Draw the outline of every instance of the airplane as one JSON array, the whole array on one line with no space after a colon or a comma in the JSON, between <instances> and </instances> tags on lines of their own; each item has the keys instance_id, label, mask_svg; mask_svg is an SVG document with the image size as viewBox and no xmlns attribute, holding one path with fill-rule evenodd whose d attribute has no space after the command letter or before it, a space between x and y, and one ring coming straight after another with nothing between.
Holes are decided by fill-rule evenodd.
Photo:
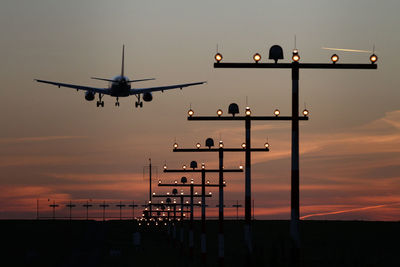
<instances>
[{"instance_id":1,"label":"airplane","mask_svg":"<svg viewBox=\"0 0 400 267\"><path fill-rule=\"evenodd\" d=\"M100 88L85 86L63 83L49 81L37 79L35 81L48 84L54 85L59 87L64 87L76 89L77 91L81 90L85 91L85 99L88 101L93 101L97 92L99 99L97 102L97 107L104 107L104 102L102 99L104 95L108 95L116 98L115 106L120 106L119 97L127 97L132 95L136 96L137 100L135 103L135 107L143 107L143 103L141 99L142 94L144 102L149 102L153 100L152 92L159 91L164 92L164 90L167 90L192 86L206 83L206 81L200 82L189 83L172 85L153 87L143 88L131 88L131 83L144 81L155 80L154 78L131 80L128 77L124 76L124 46L123 44L122 55L122 59L121 74L111 79L106 79L102 78L92 77L90 78L92 79L110 82L109 88Z\"/></svg>"}]
</instances>

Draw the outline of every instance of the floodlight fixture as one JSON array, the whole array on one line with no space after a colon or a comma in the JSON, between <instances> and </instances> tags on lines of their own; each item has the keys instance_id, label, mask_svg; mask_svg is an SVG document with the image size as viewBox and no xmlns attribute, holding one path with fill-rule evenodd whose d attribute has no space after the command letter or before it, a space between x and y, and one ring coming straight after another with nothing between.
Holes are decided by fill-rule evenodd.
<instances>
[{"instance_id":1,"label":"floodlight fixture","mask_svg":"<svg viewBox=\"0 0 400 267\"><path fill-rule=\"evenodd\" d=\"M307 117L309 114L309 110L305 109L304 108L303 112L302 112L305 117Z\"/></svg>"},{"instance_id":2,"label":"floodlight fixture","mask_svg":"<svg viewBox=\"0 0 400 267\"><path fill-rule=\"evenodd\" d=\"M231 103L228 108L228 114L232 114L233 118L236 114L239 114L239 108L237 104L235 103Z\"/></svg>"},{"instance_id":3,"label":"floodlight fixture","mask_svg":"<svg viewBox=\"0 0 400 267\"><path fill-rule=\"evenodd\" d=\"M223 113L224 112L220 109L217 110L217 115L220 117Z\"/></svg>"},{"instance_id":4,"label":"floodlight fixture","mask_svg":"<svg viewBox=\"0 0 400 267\"><path fill-rule=\"evenodd\" d=\"M194 111L191 109L189 109L188 114L191 118L194 114Z\"/></svg>"},{"instance_id":5,"label":"floodlight fixture","mask_svg":"<svg viewBox=\"0 0 400 267\"><path fill-rule=\"evenodd\" d=\"M376 63L378 59L378 57L374 54L373 53L370 57L370 60L372 64Z\"/></svg>"},{"instance_id":6,"label":"floodlight fixture","mask_svg":"<svg viewBox=\"0 0 400 267\"><path fill-rule=\"evenodd\" d=\"M269 53L269 59L272 59L276 62L274 63L278 63L279 58L280 59L284 59L283 52L283 50L281 46L277 45L274 45L270 48Z\"/></svg>"},{"instance_id":7,"label":"floodlight fixture","mask_svg":"<svg viewBox=\"0 0 400 267\"><path fill-rule=\"evenodd\" d=\"M261 59L261 55L259 53L255 53L253 56L253 61L254 59L255 63L258 63Z\"/></svg>"},{"instance_id":8,"label":"floodlight fixture","mask_svg":"<svg viewBox=\"0 0 400 267\"><path fill-rule=\"evenodd\" d=\"M275 109L274 112L274 114L277 118L280 114L280 110L279 109Z\"/></svg>"},{"instance_id":9,"label":"floodlight fixture","mask_svg":"<svg viewBox=\"0 0 400 267\"><path fill-rule=\"evenodd\" d=\"M195 169L199 166L198 165L196 161L191 161L190 166L190 168Z\"/></svg>"},{"instance_id":10,"label":"floodlight fixture","mask_svg":"<svg viewBox=\"0 0 400 267\"><path fill-rule=\"evenodd\" d=\"M214 140L211 138L207 138L205 144L206 147L210 148L214 146Z\"/></svg>"},{"instance_id":11,"label":"floodlight fixture","mask_svg":"<svg viewBox=\"0 0 400 267\"><path fill-rule=\"evenodd\" d=\"M242 145L241 145L244 150L246 147L246 143L242 143Z\"/></svg>"},{"instance_id":12,"label":"floodlight fixture","mask_svg":"<svg viewBox=\"0 0 400 267\"><path fill-rule=\"evenodd\" d=\"M252 115L251 114L251 112L250 107L246 107L245 115L248 116Z\"/></svg>"},{"instance_id":13,"label":"floodlight fixture","mask_svg":"<svg viewBox=\"0 0 400 267\"><path fill-rule=\"evenodd\" d=\"M223 141L219 141L219 147L222 148L224 147Z\"/></svg>"},{"instance_id":14,"label":"floodlight fixture","mask_svg":"<svg viewBox=\"0 0 400 267\"><path fill-rule=\"evenodd\" d=\"M331 57L331 61L333 62L334 65L339 59L339 56L337 54L333 54Z\"/></svg>"},{"instance_id":15,"label":"floodlight fixture","mask_svg":"<svg viewBox=\"0 0 400 267\"><path fill-rule=\"evenodd\" d=\"M201 145L200 143L197 143L196 146L198 149L202 146Z\"/></svg>"},{"instance_id":16,"label":"floodlight fixture","mask_svg":"<svg viewBox=\"0 0 400 267\"><path fill-rule=\"evenodd\" d=\"M217 53L216 55L215 53L215 59L217 62L218 64L223 58L223 57L221 53Z\"/></svg>"},{"instance_id":17,"label":"floodlight fixture","mask_svg":"<svg viewBox=\"0 0 400 267\"><path fill-rule=\"evenodd\" d=\"M300 60L299 51L296 49L294 49L293 52L292 59L294 62L298 62Z\"/></svg>"},{"instance_id":18,"label":"floodlight fixture","mask_svg":"<svg viewBox=\"0 0 400 267\"><path fill-rule=\"evenodd\" d=\"M178 147L178 143L175 142L173 145L174 149L177 149Z\"/></svg>"}]
</instances>

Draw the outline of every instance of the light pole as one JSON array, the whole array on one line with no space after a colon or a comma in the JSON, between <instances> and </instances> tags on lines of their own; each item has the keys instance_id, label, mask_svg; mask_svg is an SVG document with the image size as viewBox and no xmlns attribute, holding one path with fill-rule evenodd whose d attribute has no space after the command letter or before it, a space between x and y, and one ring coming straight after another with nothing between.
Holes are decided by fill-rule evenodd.
<instances>
[{"instance_id":1,"label":"light pole","mask_svg":"<svg viewBox=\"0 0 400 267\"><path fill-rule=\"evenodd\" d=\"M120 220L122 220L122 208L126 206L127 205L122 204L122 201L120 201L120 204L117 204L116 207L119 207L120 211Z\"/></svg>"},{"instance_id":2,"label":"light pole","mask_svg":"<svg viewBox=\"0 0 400 267\"><path fill-rule=\"evenodd\" d=\"M77 206L74 204L73 205L71 200L70 203L65 206L69 208L69 219L72 220L72 208Z\"/></svg>"},{"instance_id":3,"label":"light pole","mask_svg":"<svg viewBox=\"0 0 400 267\"><path fill-rule=\"evenodd\" d=\"M339 57L335 54L331 58L332 63L300 63L300 57L298 49L293 49L292 59L292 63L278 63L278 60L283 59L283 50L279 45L275 45L270 48L269 55L269 59L273 59L276 63L260 63L261 55L257 53L253 57L254 63L222 63L223 56L218 52L215 56L216 63L214 63L214 68L251 68L256 69L260 68L277 69L291 69L292 87L292 116L290 119L292 123L291 176L291 224L290 231L292 239L297 250L300 248L299 223L299 146L299 90L299 70L302 69L377 69L377 63L378 58L374 53L370 57L370 64L338 64Z\"/></svg>"},{"instance_id":4,"label":"light pole","mask_svg":"<svg viewBox=\"0 0 400 267\"><path fill-rule=\"evenodd\" d=\"M260 150L260 149L251 149L251 121L270 121L281 120L288 121L293 118L289 116L279 116L280 114L279 110L274 110L274 116L252 116L250 108L246 106L245 116L236 116L239 112L239 106L235 103L231 103L228 108L228 113L233 116L222 116L223 112L220 108L217 112L217 116L194 116L194 112L191 108L188 112L188 120L191 121L244 121L245 123L245 143L242 144L242 149L233 149L233 151L245 151L245 227L244 231L246 246L250 256L252 253L251 220L251 151L269 151L269 144L265 142L265 148ZM298 118L298 120L308 120L308 112L304 117ZM230 150L225 149L226 151Z\"/></svg>"},{"instance_id":5,"label":"light pole","mask_svg":"<svg viewBox=\"0 0 400 267\"><path fill-rule=\"evenodd\" d=\"M262 148L250 148L250 141L247 145L247 149L242 143L242 148L226 148L221 140L219 141L218 148L214 148L214 140L211 138L207 138L205 142L205 148L201 148L200 142L196 144L196 148L191 149L189 148L180 148L176 142L174 146L173 152L218 152L219 158L219 215L219 234L218 239L219 249L218 254L219 260L219 264L221 267L224 263L224 206L224 197L223 193L224 181L223 175L224 171L224 152L247 152L248 150L254 152L269 152L269 147L268 143ZM222 114L222 110L218 110L217 114L219 118ZM193 116L193 111L189 112L189 116Z\"/></svg>"},{"instance_id":6,"label":"light pole","mask_svg":"<svg viewBox=\"0 0 400 267\"><path fill-rule=\"evenodd\" d=\"M163 184L160 179L158 186L177 187L190 187L190 206L191 210L190 217L189 238L189 247L190 255L192 258L193 254L194 240L193 235L194 237L193 231L194 225L193 227L194 219L194 188L197 187L203 187L203 184L195 184L192 178L190 184L187 184L187 178L182 176L181 180L181 184L179 184L175 179L175 182L170 184ZM218 187L221 185L217 184L210 184L208 180L205 185L205 187ZM197 162L193 161L192 160L191 164L192 169L197 168ZM223 187L227 185L223 182Z\"/></svg>"},{"instance_id":7,"label":"light pole","mask_svg":"<svg viewBox=\"0 0 400 267\"><path fill-rule=\"evenodd\" d=\"M185 164L181 169L168 169L166 165L164 165L164 172L167 173L169 172L174 173L183 173L187 172L194 173L201 173L201 177L202 199L201 203L202 205L201 228L202 233L201 234L201 245L202 259L202 263L205 264L206 260L206 206L205 199L206 177L206 173L221 173L221 169L223 169L223 172L243 172L243 169L224 169L220 167L219 169L206 169L204 163L202 163L201 169L197 169L197 164L196 162L196 166L191 165L192 169L187 169ZM175 150L179 146L175 142L174 146ZM221 186L219 182L219 187Z\"/></svg>"},{"instance_id":8,"label":"light pole","mask_svg":"<svg viewBox=\"0 0 400 267\"><path fill-rule=\"evenodd\" d=\"M107 207L109 207L108 203L107 205L105 201L103 201L103 204L98 205L103 208L103 221L105 221L105 211Z\"/></svg>"},{"instance_id":9,"label":"light pole","mask_svg":"<svg viewBox=\"0 0 400 267\"><path fill-rule=\"evenodd\" d=\"M93 205L88 203L90 202L88 201L85 202L87 203L82 206L86 208L86 220L88 220L89 216L89 208L93 206Z\"/></svg>"},{"instance_id":10,"label":"light pole","mask_svg":"<svg viewBox=\"0 0 400 267\"><path fill-rule=\"evenodd\" d=\"M211 191L209 194L205 194L205 192L200 195L196 194L194 194L193 190L191 190L191 194L185 194L182 192L178 195L178 191L175 187L172 191L172 195L168 193L167 194L159 195L153 194L154 199L155 197L161 198L166 198L173 197L180 198L180 203L181 209L180 207L181 216L180 220L181 229L180 240L182 250L183 248L183 230L184 208L185 204L184 202L184 198L190 198L191 200L191 204L188 204L192 207L191 208L190 216L191 222L190 226L192 230L193 216L192 218L193 210L193 198L197 197L195 198L201 197L202 201L201 200L202 214L202 221L204 217L204 227L205 225L205 199L212 196ZM176 211L174 208L174 216L175 218ZM178 184L174 184L173 186L178 186ZM159 181L159 186L161 183L161 181ZM181 177L185 179L187 178L185 177ZM191 186L192 189L195 186ZM203 188L203 185L200 186ZM168 186L170 185L165 185ZM184 185L179 185L182 186ZM202 224L203 226L203 221ZM204 229L205 231L205 226ZM189 242L190 244L190 239Z\"/></svg>"},{"instance_id":11,"label":"light pole","mask_svg":"<svg viewBox=\"0 0 400 267\"><path fill-rule=\"evenodd\" d=\"M236 216L237 214L236 219L239 220L238 211L239 211L239 207L242 207L242 205L240 205L238 200L235 202L237 203L231 206L236 208Z\"/></svg>"},{"instance_id":12,"label":"light pole","mask_svg":"<svg viewBox=\"0 0 400 267\"><path fill-rule=\"evenodd\" d=\"M137 203L136 205L134 201L131 202L133 203L128 206L131 207L132 207L132 218L134 221L135 217L135 208L138 207Z\"/></svg>"},{"instance_id":13,"label":"light pole","mask_svg":"<svg viewBox=\"0 0 400 267\"><path fill-rule=\"evenodd\" d=\"M52 208L53 212L53 220L55 220L55 208L59 206L58 204L55 204L55 200L53 200L53 204L48 205Z\"/></svg>"}]
</instances>

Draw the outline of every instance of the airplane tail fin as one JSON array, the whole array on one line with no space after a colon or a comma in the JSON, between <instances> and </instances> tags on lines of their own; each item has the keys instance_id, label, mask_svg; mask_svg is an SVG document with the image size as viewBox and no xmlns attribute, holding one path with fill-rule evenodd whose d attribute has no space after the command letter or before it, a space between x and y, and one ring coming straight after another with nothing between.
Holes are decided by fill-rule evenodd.
<instances>
[{"instance_id":1,"label":"airplane tail fin","mask_svg":"<svg viewBox=\"0 0 400 267\"><path fill-rule=\"evenodd\" d=\"M122 55L122 61L121 72L121 76L124 76L124 46L123 44Z\"/></svg>"}]
</instances>

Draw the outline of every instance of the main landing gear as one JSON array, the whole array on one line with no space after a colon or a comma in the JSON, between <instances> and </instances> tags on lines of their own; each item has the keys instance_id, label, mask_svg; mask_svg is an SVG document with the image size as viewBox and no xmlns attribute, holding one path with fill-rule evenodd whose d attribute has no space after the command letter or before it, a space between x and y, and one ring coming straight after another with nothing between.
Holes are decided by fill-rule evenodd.
<instances>
[{"instance_id":1,"label":"main landing gear","mask_svg":"<svg viewBox=\"0 0 400 267\"><path fill-rule=\"evenodd\" d=\"M142 108L143 106L143 102L139 99L141 98L140 95L141 94L137 95L136 94L137 100L135 103L135 107L137 108L138 107Z\"/></svg>"},{"instance_id":2,"label":"main landing gear","mask_svg":"<svg viewBox=\"0 0 400 267\"><path fill-rule=\"evenodd\" d=\"M118 96L116 99L115 106L118 106L119 108L120 105Z\"/></svg>"},{"instance_id":3,"label":"main landing gear","mask_svg":"<svg viewBox=\"0 0 400 267\"><path fill-rule=\"evenodd\" d=\"M99 94L99 99L96 104L98 108L99 106L104 107L104 101L102 101L102 96L103 98L102 94Z\"/></svg>"}]
</instances>

